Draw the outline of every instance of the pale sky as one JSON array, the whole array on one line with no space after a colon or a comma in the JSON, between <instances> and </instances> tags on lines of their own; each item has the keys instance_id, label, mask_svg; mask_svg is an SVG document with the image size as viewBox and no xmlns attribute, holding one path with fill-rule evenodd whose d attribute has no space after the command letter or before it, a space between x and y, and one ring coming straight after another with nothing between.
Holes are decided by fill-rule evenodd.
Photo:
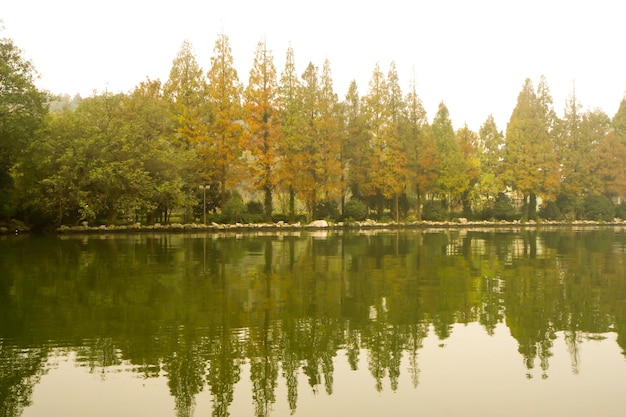
<instances>
[{"instance_id":1,"label":"pale sky","mask_svg":"<svg viewBox=\"0 0 626 417\"><path fill-rule=\"evenodd\" d=\"M330 61L336 94L343 100L350 80L356 80L361 96L367 94L368 84L376 62L385 74L391 62L395 61L403 90L407 94L414 73L418 92L431 122L442 100L448 108L456 130L465 124L476 131L492 113L500 130L505 129L525 79L530 78L536 86L542 73L547 79L557 113L562 114L565 102L575 84L577 98L585 110L599 108L613 118L626 89L626 56L623 51L625 5L613 0L575 1L535 0L518 1L496 0L387 0L382 2L333 0L300 1L264 0L178 0L174 1L112 0L6 0L0 9L4 27L0 37L10 37L42 75L37 86L56 94L91 96L94 91L128 92L146 78L166 80L175 57L185 39L192 42L198 63L207 72L217 35L223 31L229 38L240 81L246 85L257 42L265 39L273 54L278 73L283 72L286 49L292 44L299 74L311 62L321 68L326 57Z\"/></svg>"}]
</instances>

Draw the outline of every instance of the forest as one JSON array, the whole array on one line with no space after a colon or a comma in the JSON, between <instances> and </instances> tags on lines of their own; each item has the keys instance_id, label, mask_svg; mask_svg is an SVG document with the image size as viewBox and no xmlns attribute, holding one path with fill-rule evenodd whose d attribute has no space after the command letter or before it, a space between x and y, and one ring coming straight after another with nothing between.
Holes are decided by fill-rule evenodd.
<instances>
[{"instance_id":1,"label":"forest","mask_svg":"<svg viewBox=\"0 0 626 417\"><path fill-rule=\"evenodd\" d=\"M394 221L447 220L461 217L478 220L611 220L626 217L626 124L626 98L612 118L600 109L583 111L573 88L561 115L557 115L546 78L524 80L506 128L502 130L489 114L477 133L466 126L455 129L444 101L430 122L412 80L409 91L402 91L395 64L391 62L386 72L377 64L363 95L354 80L343 98L335 94L330 61L297 70L292 47L286 51L285 67L279 71L274 67L273 54L262 41L257 46L246 84L239 80L227 34L218 34L208 71L198 65L191 42L183 41L166 81L145 79L127 93L95 92L89 97L55 96L36 87L37 71L10 38L0 40L0 222L19 221L39 231L65 225L147 224L176 222L251 222L372 219Z\"/></svg>"}]
</instances>

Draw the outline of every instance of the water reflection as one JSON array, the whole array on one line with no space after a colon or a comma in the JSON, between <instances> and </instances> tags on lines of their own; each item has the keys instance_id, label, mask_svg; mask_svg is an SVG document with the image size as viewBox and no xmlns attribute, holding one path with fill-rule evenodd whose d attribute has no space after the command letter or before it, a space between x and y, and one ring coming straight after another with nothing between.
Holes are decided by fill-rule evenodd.
<instances>
[{"instance_id":1,"label":"water reflection","mask_svg":"<svg viewBox=\"0 0 626 417\"><path fill-rule=\"evenodd\" d=\"M250 382L249 395L256 416L271 415L283 383L290 413L296 413L303 385L318 395L333 395L337 364L368 373L373 389L398 391L404 373L414 390L421 383L420 354L428 337L435 337L443 349L459 325L479 324L487 336L504 326L516 341L521 373L528 378L548 378L557 335L561 334L569 355L571 372L579 373L580 343L614 333L623 352L626 346L626 235L622 229L600 228L592 230L468 230L309 234L231 235L150 235L49 238L15 238L0 240L0 396L1 416L18 416L31 405L33 391L46 372L55 373L54 360L71 354L76 365L106 381L113 368L143 380L165 379L178 416L193 416L200 392L210 393L213 416L228 416L235 400L235 388L245 376Z\"/></svg>"}]
</instances>

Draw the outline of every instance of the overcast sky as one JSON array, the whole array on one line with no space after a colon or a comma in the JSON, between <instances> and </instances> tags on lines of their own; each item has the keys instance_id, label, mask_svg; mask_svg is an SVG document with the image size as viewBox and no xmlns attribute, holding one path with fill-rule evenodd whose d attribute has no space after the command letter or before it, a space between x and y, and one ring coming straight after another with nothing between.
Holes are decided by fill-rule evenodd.
<instances>
[{"instance_id":1,"label":"overcast sky","mask_svg":"<svg viewBox=\"0 0 626 417\"><path fill-rule=\"evenodd\" d=\"M85 98L95 91L127 92L146 78L166 80L173 60L185 38L192 42L198 63L208 71L216 36L223 31L229 38L240 81L246 84L257 42L265 39L273 54L278 73L283 70L286 51L290 43L294 49L298 73L302 73L310 61L321 68L326 57L330 61L336 93L343 99L350 81L356 79L360 95L365 95L376 62L386 74L391 61L395 61L404 93L408 92L414 73L418 91L431 121L441 100L448 106L455 129L465 124L477 131L489 114L493 114L500 130L505 130L525 78L531 78L535 87L542 73L547 79L557 113L562 114L565 102L575 83L576 95L584 109L600 108L613 117L626 90L626 58L623 47L625 6L614 0L575 1L441 0L416 1L404 0L369 1L325 0L308 1L254 0L178 0L174 1L110 0L20 0L4 2L0 10L4 28L0 36L11 38L42 75L37 85L53 93L79 94Z\"/></svg>"}]
</instances>

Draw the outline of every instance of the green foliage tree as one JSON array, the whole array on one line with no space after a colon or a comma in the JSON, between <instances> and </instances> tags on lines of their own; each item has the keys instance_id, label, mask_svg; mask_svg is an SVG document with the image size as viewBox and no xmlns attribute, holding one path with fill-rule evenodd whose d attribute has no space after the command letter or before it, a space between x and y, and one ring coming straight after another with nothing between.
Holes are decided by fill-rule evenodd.
<instances>
[{"instance_id":1,"label":"green foliage tree","mask_svg":"<svg viewBox=\"0 0 626 417\"><path fill-rule=\"evenodd\" d=\"M434 118L432 124L432 132L437 145L437 153L439 157L437 184L436 191L442 195L448 202L448 207L452 207L452 203L460 201L463 194L468 190L469 186L468 170L467 166L460 143L456 136L449 116L449 112L444 102L440 102L437 113Z\"/></svg>"},{"instance_id":2,"label":"green foliage tree","mask_svg":"<svg viewBox=\"0 0 626 417\"><path fill-rule=\"evenodd\" d=\"M15 45L11 39L2 37L0 41L0 219L10 217L16 214L16 198L14 194L14 179L11 173L13 169L23 155L23 151L29 146L41 124L44 116L47 112L47 105L48 95L37 88L34 83L38 75L32 63L23 57L23 52Z\"/></svg>"},{"instance_id":3,"label":"green foliage tree","mask_svg":"<svg viewBox=\"0 0 626 417\"><path fill-rule=\"evenodd\" d=\"M200 149L204 148L208 139L207 126L210 120L206 97L208 86L204 77L202 69L197 62L191 42L186 40L182 44L178 53L172 63L168 79L163 86L164 99L169 103L171 116L176 132L172 137L173 142L183 149L193 147Z\"/></svg>"},{"instance_id":4,"label":"green foliage tree","mask_svg":"<svg viewBox=\"0 0 626 417\"><path fill-rule=\"evenodd\" d=\"M368 176L362 188L365 195L373 201L380 218L383 213L385 200L394 199L394 211L397 219L398 212L397 205L397 198L406 188L408 180L408 160L401 141L399 127L402 120L405 106L399 86L395 64L391 64L387 78L376 64L370 81L368 94L364 98L364 111L366 115L369 139Z\"/></svg>"},{"instance_id":5,"label":"green foliage tree","mask_svg":"<svg viewBox=\"0 0 626 417\"><path fill-rule=\"evenodd\" d=\"M318 187L319 195L322 202L333 205L336 200L341 197L345 186L343 176L341 154L343 143L343 126L341 108L337 95L334 90L334 86L330 62L327 58L323 63L319 86L319 118L317 122L317 142L319 146L319 162L316 168L321 177Z\"/></svg>"},{"instance_id":6,"label":"green foliage tree","mask_svg":"<svg viewBox=\"0 0 626 417\"><path fill-rule=\"evenodd\" d=\"M571 209L577 206L576 200L582 201L584 197L601 189L602 185L600 179L596 174L599 164L597 147L606 132L606 128L602 126L608 124L608 116L606 119L596 112L581 113L581 108L574 91L567 101L563 119L560 122L560 127L558 133L556 149L561 169L561 185L560 192L566 200L574 203L567 209L560 207L565 218L574 219L578 218L583 214Z\"/></svg>"},{"instance_id":7,"label":"green foliage tree","mask_svg":"<svg viewBox=\"0 0 626 417\"><path fill-rule=\"evenodd\" d=\"M420 99L417 93L415 80L412 80L411 89L405 98L406 106L406 118L402 138L407 157L408 180L410 185L414 188L416 196L416 218L421 221L422 197L424 193L433 190L436 183L438 158L437 153L437 148L427 120L426 112Z\"/></svg>"},{"instance_id":8,"label":"green foliage tree","mask_svg":"<svg viewBox=\"0 0 626 417\"><path fill-rule=\"evenodd\" d=\"M465 175L469 184L461 194L461 201L463 209L463 215L467 218L473 216L473 212L472 207L480 196L476 195L477 191L476 187L482 174L481 169L481 163L479 143L479 136L465 125L464 127L458 130L456 135L460 145L466 169Z\"/></svg>"},{"instance_id":9,"label":"green foliage tree","mask_svg":"<svg viewBox=\"0 0 626 417\"><path fill-rule=\"evenodd\" d=\"M302 197L307 211L307 220L311 220L318 202L323 201L329 201L340 197L342 187L341 182L341 163L340 159L341 139L340 109L333 88L329 62L325 61L320 81L317 68L310 62L302 76L300 87L297 92L299 115L294 126L300 139L290 148L296 152L291 154L292 158L290 165L297 170L297 175L293 179L293 186Z\"/></svg>"},{"instance_id":10,"label":"green foliage tree","mask_svg":"<svg viewBox=\"0 0 626 417\"><path fill-rule=\"evenodd\" d=\"M282 135L282 139L279 143L279 151L281 160L278 171L279 177L279 182L289 195L289 216L291 221L295 220L296 191L296 178L299 171L300 158L298 157L299 153L299 143L301 135L302 113L302 107L299 92L301 88L301 84L296 70L294 52L291 46L287 49L285 67L281 74L279 86L281 108L280 106L280 111Z\"/></svg>"},{"instance_id":11,"label":"green foliage tree","mask_svg":"<svg viewBox=\"0 0 626 417\"><path fill-rule=\"evenodd\" d=\"M147 80L128 95L106 93L82 100L75 111L66 110L50 114L45 120L45 125L37 139L27 148L28 162L20 167L19 185L25 210L37 219L36 223L73 224L82 221L102 221L114 225L121 214L126 222L143 218L150 222L156 221L167 222L173 209L192 205L184 175L187 151L180 148L170 141L174 131L169 117L168 106L162 95L160 82Z\"/></svg>"},{"instance_id":12,"label":"green foliage tree","mask_svg":"<svg viewBox=\"0 0 626 417\"><path fill-rule=\"evenodd\" d=\"M553 199L558 192L560 184L560 171L551 134L551 130L554 122L548 105L549 97L543 84L538 94L535 92L531 80L527 79L518 97L516 106L511 116L506 132L506 142L503 155L503 176L505 183L521 194L524 198L526 210L523 217L527 219L536 219L537 195L547 200Z\"/></svg>"},{"instance_id":13,"label":"green foliage tree","mask_svg":"<svg viewBox=\"0 0 626 417\"><path fill-rule=\"evenodd\" d=\"M624 142L626 142L626 96L621 100L617 111L612 120L612 127L616 135Z\"/></svg>"},{"instance_id":14,"label":"green foliage tree","mask_svg":"<svg viewBox=\"0 0 626 417\"><path fill-rule=\"evenodd\" d=\"M359 199L363 197L361 189L367 175L368 167L366 163L367 143L367 136L366 121L363 112L359 95L356 81L352 80L350 84L345 98L343 102L344 140L342 142L341 160L343 165L343 172L348 172L345 176L347 179L347 186L353 197Z\"/></svg>"},{"instance_id":15,"label":"green foliage tree","mask_svg":"<svg viewBox=\"0 0 626 417\"><path fill-rule=\"evenodd\" d=\"M598 155L600 162L598 173L602 182L603 186L604 195L610 198L617 198L626 195L626 146L615 132L611 130L602 140L598 147Z\"/></svg>"},{"instance_id":16,"label":"green foliage tree","mask_svg":"<svg viewBox=\"0 0 626 417\"><path fill-rule=\"evenodd\" d=\"M481 174L477 186L478 194L488 201L492 203L497 195L504 190L504 183L501 176L501 160L502 150L504 143L504 135L498 129L493 115L489 115L479 130L479 141Z\"/></svg>"}]
</instances>

